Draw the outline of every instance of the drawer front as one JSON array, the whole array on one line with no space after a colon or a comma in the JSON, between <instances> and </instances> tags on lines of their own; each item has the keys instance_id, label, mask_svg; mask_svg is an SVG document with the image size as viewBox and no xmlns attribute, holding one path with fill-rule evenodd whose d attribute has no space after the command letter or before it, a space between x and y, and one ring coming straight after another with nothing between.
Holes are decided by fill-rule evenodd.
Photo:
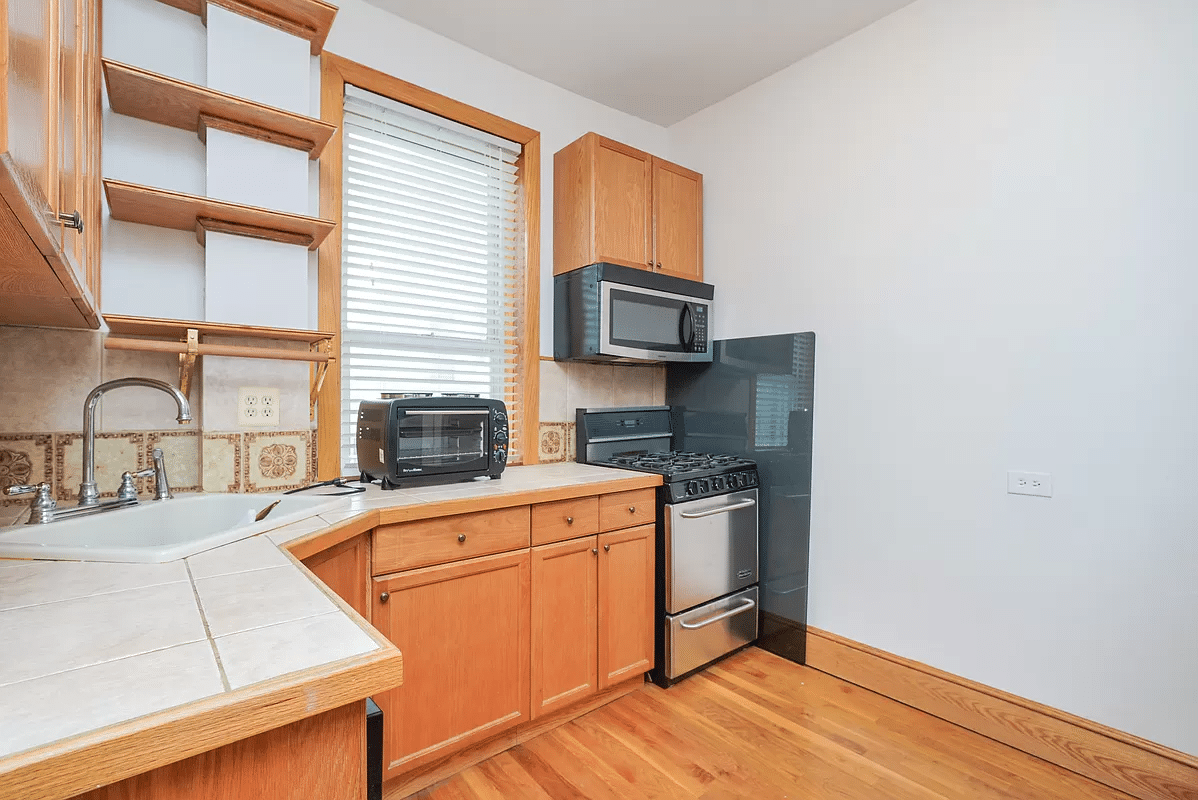
<instances>
[{"instance_id":1,"label":"drawer front","mask_svg":"<svg viewBox=\"0 0 1198 800\"><path fill-rule=\"evenodd\" d=\"M533 546L594 534L599 531L599 497L584 497L549 503L534 504L531 508L531 538Z\"/></svg>"},{"instance_id":2,"label":"drawer front","mask_svg":"<svg viewBox=\"0 0 1198 800\"><path fill-rule=\"evenodd\" d=\"M604 495L599 498L599 518L601 531L609 531L638 525L654 523L656 516L655 489L642 489Z\"/></svg>"},{"instance_id":3,"label":"drawer front","mask_svg":"<svg viewBox=\"0 0 1198 800\"><path fill-rule=\"evenodd\" d=\"M527 505L503 509L450 516L435 519L381 526L375 531L372 573L376 575L522 548L530 547L530 510Z\"/></svg>"},{"instance_id":4,"label":"drawer front","mask_svg":"<svg viewBox=\"0 0 1198 800\"><path fill-rule=\"evenodd\" d=\"M744 591L690 610L682 614L666 617L666 637L663 670L668 678L676 678L755 640L758 633L758 587L752 586Z\"/></svg>"}]
</instances>

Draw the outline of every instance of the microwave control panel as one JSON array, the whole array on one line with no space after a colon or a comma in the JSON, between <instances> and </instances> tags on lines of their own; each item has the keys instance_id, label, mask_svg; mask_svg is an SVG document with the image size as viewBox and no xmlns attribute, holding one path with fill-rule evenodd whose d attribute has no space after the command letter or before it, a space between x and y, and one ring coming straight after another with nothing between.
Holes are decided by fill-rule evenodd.
<instances>
[{"instance_id":1,"label":"microwave control panel","mask_svg":"<svg viewBox=\"0 0 1198 800\"><path fill-rule=\"evenodd\" d=\"M706 352L708 348L707 323L707 305L697 304L693 306L694 318L694 337L689 349L693 352Z\"/></svg>"}]
</instances>

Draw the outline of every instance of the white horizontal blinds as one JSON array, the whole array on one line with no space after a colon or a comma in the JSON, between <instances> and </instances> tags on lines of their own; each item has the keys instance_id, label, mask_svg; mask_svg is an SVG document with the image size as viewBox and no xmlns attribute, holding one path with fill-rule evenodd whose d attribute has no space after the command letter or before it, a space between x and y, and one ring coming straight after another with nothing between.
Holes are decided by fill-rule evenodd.
<instances>
[{"instance_id":1,"label":"white horizontal blinds","mask_svg":"<svg viewBox=\"0 0 1198 800\"><path fill-rule=\"evenodd\" d=\"M518 387L524 276L524 235L517 165L521 146L352 86L346 86L343 135L342 396L342 467L350 473L357 471L355 443L357 406L362 399L378 399L383 392L473 393L506 401L512 426L510 462L519 460L517 431L523 417Z\"/></svg>"}]
</instances>

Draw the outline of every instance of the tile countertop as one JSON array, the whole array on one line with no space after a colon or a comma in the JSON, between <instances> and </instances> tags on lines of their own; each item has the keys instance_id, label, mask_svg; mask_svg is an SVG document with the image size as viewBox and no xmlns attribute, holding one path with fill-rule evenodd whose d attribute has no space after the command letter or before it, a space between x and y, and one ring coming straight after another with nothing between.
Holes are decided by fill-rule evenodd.
<instances>
[{"instance_id":1,"label":"tile countertop","mask_svg":"<svg viewBox=\"0 0 1198 800\"><path fill-rule=\"evenodd\" d=\"M529 501L525 493L553 491L566 496L586 494L588 485L618 483L601 491L652 485L661 481L657 476L572 463L509 468L499 481L461 483L385 492L375 486L345 497L342 508L181 560L162 564L0 560L0 641L5 645L0 680L0 789L8 772L28 766L41 751L56 751L77 738L102 742L106 729L117 735L122 725L170 710L176 719L181 706L251 694L266 682L313 667L334 667L393 647L307 573L285 549L351 523L373 525L394 517L420 517Z\"/></svg>"}]
</instances>

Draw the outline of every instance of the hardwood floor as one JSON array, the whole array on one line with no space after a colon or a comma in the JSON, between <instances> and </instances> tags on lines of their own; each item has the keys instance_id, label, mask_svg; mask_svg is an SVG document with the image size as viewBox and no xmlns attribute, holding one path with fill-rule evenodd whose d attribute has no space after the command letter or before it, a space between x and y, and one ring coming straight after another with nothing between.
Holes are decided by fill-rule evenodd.
<instances>
[{"instance_id":1,"label":"hardwood floor","mask_svg":"<svg viewBox=\"0 0 1198 800\"><path fill-rule=\"evenodd\" d=\"M644 798L701 798L705 800L740 798L787 798L857 800L1132 800L1126 795L947 722L809 668L752 647L665 691L650 685L414 795L422 800L490 800L494 798L609 798L613 800Z\"/></svg>"}]
</instances>

